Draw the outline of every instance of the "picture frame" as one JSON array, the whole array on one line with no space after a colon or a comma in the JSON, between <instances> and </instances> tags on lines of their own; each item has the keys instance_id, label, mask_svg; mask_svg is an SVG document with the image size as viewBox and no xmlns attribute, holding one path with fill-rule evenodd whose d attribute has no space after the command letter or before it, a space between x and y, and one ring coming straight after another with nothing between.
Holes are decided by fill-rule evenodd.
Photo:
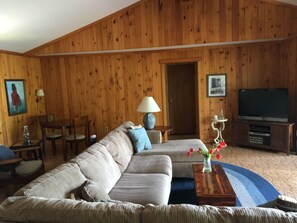
<instances>
[{"instance_id":1,"label":"picture frame","mask_svg":"<svg viewBox=\"0 0 297 223\"><path fill-rule=\"evenodd\" d=\"M12 116L24 113L28 112L27 111L27 104L25 90L25 81L21 79L9 79L11 80L6 79L5 82L6 96L7 100L8 112L9 116Z\"/></svg>"},{"instance_id":2,"label":"picture frame","mask_svg":"<svg viewBox=\"0 0 297 223\"><path fill-rule=\"evenodd\" d=\"M207 75L207 96L210 97L225 97L227 92L227 78L226 74L211 74Z\"/></svg>"}]
</instances>

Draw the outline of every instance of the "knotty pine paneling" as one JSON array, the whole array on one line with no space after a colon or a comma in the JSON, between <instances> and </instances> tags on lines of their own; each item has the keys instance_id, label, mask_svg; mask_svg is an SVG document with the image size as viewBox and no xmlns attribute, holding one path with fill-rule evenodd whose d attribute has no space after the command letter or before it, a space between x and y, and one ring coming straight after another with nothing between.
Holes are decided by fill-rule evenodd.
<instances>
[{"instance_id":1,"label":"knotty pine paneling","mask_svg":"<svg viewBox=\"0 0 297 223\"><path fill-rule=\"evenodd\" d=\"M44 98L40 101L38 107L36 102L35 91L40 88L43 88L43 83L41 71L41 66L39 58L27 57L4 53L0 53L0 96L1 100L0 123L0 143L7 146L11 146L15 142L22 139L23 126L28 124L30 133L34 139L38 135L40 138L40 129L37 121L36 116L45 113L45 102ZM25 86L27 105L27 113L13 116L8 116L8 112L6 94L4 79L25 79ZM47 94L47 91L44 92Z\"/></svg>"},{"instance_id":2,"label":"knotty pine paneling","mask_svg":"<svg viewBox=\"0 0 297 223\"><path fill-rule=\"evenodd\" d=\"M280 61L281 65L280 74L285 74L283 79L284 83L283 85L288 87L289 91L289 109L291 112L289 113L290 117L289 117L292 122L296 122L297 118L296 116L297 114L297 105L296 101L297 93L297 39L295 38L284 42L282 45L280 57Z\"/></svg>"},{"instance_id":3,"label":"knotty pine paneling","mask_svg":"<svg viewBox=\"0 0 297 223\"><path fill-rule=\"evenodd\" d=\"M138 48L170 46L202 43L225 42L247 40L285 38L296 34L296 20L297 8L284 4L274 4L270 2L255 0L143 0L123 10L109 16L101 20L64 37L28 52L34 54L77 52Z\"/></svg>"},{"instance_id":4,"label":"knotty pine paneling","mask_svg":"<svg viewBox=\"0 0 297 223\"><path fill-rule=\"evenodd\" d=\"M164 110L162 74L163 64L159 61L180 61L184 59L199 58L198 65L198 78L197 82L198 88L198 112L199 138L206 142L212 141L215 133L211 128L211 118L223 109L225 115L229 120L223 134L228 142L232 142L233 128L232 121L237 118L237 89L242 88L277 87L295 87L288 79L286 70L282 72L282 63L279 58L283 51L281 43L267 43L265 44L253 44L241 46L233 46L217 48L201 48L185 50L179 50L164 52L154 52L123 54L53 57L41 58L43 73L44 87L47 93L46 107L48 112L53 113L61 118L67 118L80 115L89 115L93 122L91 131L97 134L99 138L104 136L106 126L110 131L126 120L130 120L138 124L142 123L143 114L136 112L138 106L144 96L149 95L153 96L160 107L162 111L156 114L157 124L161 125L167 122ZM227 74L227 96L219 98L208 98L206 92L207 74L223 74ZM292 67L291 72L295 72ZM290 113L295 112L291 109Z\"/></svg>"}]
</instances>

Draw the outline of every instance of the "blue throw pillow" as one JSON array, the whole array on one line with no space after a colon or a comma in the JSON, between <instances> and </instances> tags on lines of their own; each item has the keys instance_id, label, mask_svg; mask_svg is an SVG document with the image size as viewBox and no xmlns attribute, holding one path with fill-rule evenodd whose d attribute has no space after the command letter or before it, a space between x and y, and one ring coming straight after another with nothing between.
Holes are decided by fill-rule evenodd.
<instances>
[{"instance_id":1,"label":"blue throw pillow","mask_svg":"<svg viewBox=\"0 0 297 223\"><path fill-rule=\"evenodd\" d=\"M10 149L4 146L0 146L0 160L5 160L17 158L17 157L14 152ZM0 166L0 170L5 171L9 171L9 167L2 166L1 168Z\"/></svg>"},{"instance_id":2,"label":"blue throw pillow","mask_svg":"<svg viewBox=\"0 0 297 223\"><path fill-rule=\"evenodd\" d=\"M128 129L128 133L130 137L133 144L134 149L136 153L140 152L144 150L147 150L152 149L152 146L145 129L142 127L143 128L132 129Z\"/></svg>"},{"instance_id":3,"label":"blue throw pillow","mask_svg":"<svg viewBox=\"0 0 297 223\"><path fill-rule=\"evenodd\" d=\"M0 160L6 160L10 159L17 158L17 157L14 152L10 149L4 146L0 146Z\"/></svg>"}]
</instances>

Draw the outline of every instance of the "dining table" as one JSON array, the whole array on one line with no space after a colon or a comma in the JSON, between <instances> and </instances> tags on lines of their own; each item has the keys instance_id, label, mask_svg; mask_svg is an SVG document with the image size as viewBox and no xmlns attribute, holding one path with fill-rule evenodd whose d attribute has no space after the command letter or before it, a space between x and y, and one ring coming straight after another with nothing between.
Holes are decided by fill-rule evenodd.
<instances>
[{"instance_id":1,"label":"dining table","mask_svg":"<svg viewBox=\"0 0 297 223\"><path fill-rule=\"evenodd\" d=\"M71 123L71 119L64 119L62 120L57 120L45 122L41 124L43 139L43 146L45 143L46 139L46 135L45 133L47 128L54 129L59 129L61 130L62 142L62 147L63 157L64 161L67 161L67 150L65 136L65 130L68 129L69 129L69 133L71 133L70 131Z\"/></svg>"}]
</instances>

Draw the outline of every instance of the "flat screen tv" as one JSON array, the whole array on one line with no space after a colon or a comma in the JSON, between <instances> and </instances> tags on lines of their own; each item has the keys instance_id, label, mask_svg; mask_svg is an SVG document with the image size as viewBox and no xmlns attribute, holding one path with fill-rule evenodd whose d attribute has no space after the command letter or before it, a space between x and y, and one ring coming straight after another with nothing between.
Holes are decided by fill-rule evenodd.
<instances>
[{"instance_id":1,"label":"flat screen tv","mask_svg":"<svg viewBox=\"0 0 297 223\"><path fill-rule=\"evenodd\" d=\"M284 122L288 122L288 89L284 88L272 88L268 89L238 89L238 105L239 119L244 120L257 120L261 121Z\"/></svg>"}]
</instances>

